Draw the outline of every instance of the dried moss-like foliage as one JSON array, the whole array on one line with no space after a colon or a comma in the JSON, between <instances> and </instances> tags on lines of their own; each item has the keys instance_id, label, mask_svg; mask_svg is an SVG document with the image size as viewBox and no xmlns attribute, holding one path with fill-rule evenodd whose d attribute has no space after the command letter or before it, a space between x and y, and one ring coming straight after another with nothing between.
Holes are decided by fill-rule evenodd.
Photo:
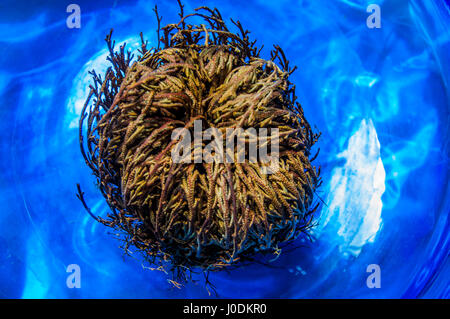
<instances>
[{"instance_id":1,"label":"dried moss-like foliage","mask_svg":"<svg viewBox=\"0 0 450 319\"><path fill-rule=\"evenodd\" d=\"M268 61L259 57L259 51L239 22L232 21L239 31L235 34L228 29L217 9L199 8L196 13L185 16L181 5L181 21L158 29L158 47L148 50L141 33L142 47L137 61L131 64L132 55L122 47L116 53L110 34L106 39L110 53L111 67L103 78L92 71L94 85L80 118L80 141L82 153L98 180L99 187L112 211L107 219L95 218L106 225L123 231L127 248L131 245L142 251L150 263L165 262L171 265L177 280L183 280L187 271L198 268L202 270L215 270L250 259L258 252L279 253L282 244L308 233L312 220L314 192L320 182L319 175L309 158L311 148L320 136L312 131L295 96L295 87L288 81L292 71L281 48L276 46ZM177 141L170 138L175 128L193 129L193 120L202 120L203 128L216 127L224 134L227 128L278 128L280 132L279 145L279 171L273 174L264 174L262 163L173 163L171 152ZM192 25L186 22L193 15L204 20L204 24ZM79 188L79 196L86 208L82 193ZM161 20L155 8L159 26ZM88 141L83 141L83 131Z\"/></svg>"}]
</instances>

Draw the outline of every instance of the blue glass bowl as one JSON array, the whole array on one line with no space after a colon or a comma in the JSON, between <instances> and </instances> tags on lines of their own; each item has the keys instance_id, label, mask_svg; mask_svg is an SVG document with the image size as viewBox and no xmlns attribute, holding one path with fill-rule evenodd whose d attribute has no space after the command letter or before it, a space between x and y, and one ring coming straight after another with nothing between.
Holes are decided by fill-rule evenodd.
<instances>
[{"instance_id":1,"label":"blue glass bowl","mask_svg":"<svg viewBox=\"0 0 450 319\"><path fill-rule=\"evenodd\" d=\"M272 44L281 45L292 64L300 68L291 76L308 120L322 132L318 162L322 167L324 184L318 193L324 203L317 215L314 243L298 242L299 249L283 252L279 258L268 265L254 264L231 271L211 274L211 279L221 297L250 298L448 298L450 277L449 252L449 105L450 6L443 1L378 1L381 11L381 28L369 28L366 23L370 1L357 0L327 1L250 1L185 1L185 13L201 5L219 8L225 18L238 18L264 48L261 56L267 56ZM156 18L148 1L111 5L111 1L77 1L81 9L81 28L68 29L66 3L47 1L45 5L32 5L25 1L6 1L1 11L0 122L0 205L0 298L209 298L202 279L179 289L170 286L164 273L147 269L137 256L125 257L112 231L91 219L75 196L77 182L82 186L94 214L105 216L109 210L95 185L94 178L81 157L78 142L78 119L90 82L89 70L104 71L107 67L104 37L112 27L117 43L127 42L131 50L138 48L139 32L143 31L152 46L155 42ZM176 1L162 1L157 3L164 23L178 22ZM67 267L72 264L80 265L81 288L69 288ZM370 287L372 269L379 270L380 288Z\"/></svg>"}]
</instances>

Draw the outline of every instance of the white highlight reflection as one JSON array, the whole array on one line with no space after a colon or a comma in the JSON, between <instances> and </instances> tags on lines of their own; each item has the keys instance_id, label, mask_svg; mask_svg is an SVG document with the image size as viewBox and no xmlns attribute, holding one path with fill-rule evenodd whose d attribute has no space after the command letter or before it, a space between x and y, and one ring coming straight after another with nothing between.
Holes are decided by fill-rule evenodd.
<instances>
[{"instance_id":1,"label":"white highlight reflection","mask_svg":"<svg viewBox=\"0 0 450 319\"><path fill-rule=\"evenodd\" d=\"M349 139L347 149L336 156L345 160L345 164L333 170L327 202L328 208L324 213L321 230L326 229L336 231L338 236L339 247L342 252L350 253L356 256L360 253L363 246L367 243L374 242L376 234L380 230L382 223L381 213L382 209L382 202L381 197L385 190L385 183L386 173L380 155L380 144L372 120L362 120L358 130Z\"/></svg>"}]
</instances>

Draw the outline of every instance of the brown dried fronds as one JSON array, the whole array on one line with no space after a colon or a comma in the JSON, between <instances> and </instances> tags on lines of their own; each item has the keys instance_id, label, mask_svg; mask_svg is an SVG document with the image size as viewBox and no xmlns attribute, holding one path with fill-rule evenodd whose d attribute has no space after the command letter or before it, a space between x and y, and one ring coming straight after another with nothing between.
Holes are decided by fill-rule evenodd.
<instances>
[{"instance_id":1,"label":"brown dried fronds","mask_svg":"<svg viewBox=\"0 0 450 319\"><path fill-rule=\"evenodd\" d=\"M122 47L115 53L110 33L106 38L112 66L103 77L92 71L94 82L80 118L80 143L82 154L98 180L99 188L111 209L107 219L96 218L103 224L123 231L126 249L133 246L143 253L148 262L171 267L174 282L180 282L187 279L191 271L198 269L205 271L217 270L251 259L259 252L270 252L278 256L282 245L307 232L312 225L314 193L320 182L319 173L309 160L311 148L319 137L310 127L295 96L295 88L288 79L293 70L281 48L276 45L268 61L259 57L260 51L239 22L232 22L239 32L230 32L217 9L199 8L192 14L185 15L180 4L180 22L160 27L161 20L155 7L158 23L158 46L149 50L141 33L142 44L137 62L131 63L133 56ZM174 163L170 155L177 141L172 139L172 132L179 127L193 131L193 122L202 119L203 129L214 127L221 131L254 128L278 128L280 133L279 144L279 170L274 174L265 174L263 163L247 161L243 163ZM188 24L189 17L203 18L204 23L197 25ZM251 136L261 145L264 141L258 136ZM80 188L79 196L88 210Z\"/></svg>"}]
</instances>

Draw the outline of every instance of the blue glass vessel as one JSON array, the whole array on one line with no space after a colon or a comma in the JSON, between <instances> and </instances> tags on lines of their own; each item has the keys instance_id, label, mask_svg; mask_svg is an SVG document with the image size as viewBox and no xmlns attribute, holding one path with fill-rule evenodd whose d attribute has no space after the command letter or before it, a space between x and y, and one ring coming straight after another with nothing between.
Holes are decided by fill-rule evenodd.
<instances>
[{"instance_id":1,"label":"blue glass vessel","mask_svg":"<svg viewBox=\"0 0 450 319\"><path fill-rule=\"evenodd\" d=\"M313 243L298 242L303 247L287 252L268 265L254 264L228 272L215 273L210 276L220 297L241 298L450 298L449 228L450 196L449 180L450 34L450 5L444 1L379 1L381 28L368 28L368 0L321 1L314 0L246 1L185 1L185 13L204 5L218 8L225 19L239 19L252 38L265 45L261 55L267 58L272 44L279 44L297 70L291 75L308 121L321 131L319 162L325 182L318 193L324 202L318 213ZM139 32L143 32L151 46L156 40L156 21L153 11L155 1L76 1L81 10L81 28L68 28L67 3L48 0L36 5L25 1L3 1L0 11L0 159L0 298L210 298L201 280L179 289L170 286L164 273L147 269L137 256L124 256L112 231L91 219L75 195L77 182L82 185L88 203L95 215L106 216L108 208L80 154L78 139L78 118L91 81L88 70L103 72L108 65L104 37L114 28L113 38L133 50L139 47ZM178 3L164 0L157 2L164 24L178 21ZM79 264L81 272L81 288L67 288L67 266ZM380 288L369 288L372 265L379 265L381 284Z\"/></svg>"}]
</instances>

